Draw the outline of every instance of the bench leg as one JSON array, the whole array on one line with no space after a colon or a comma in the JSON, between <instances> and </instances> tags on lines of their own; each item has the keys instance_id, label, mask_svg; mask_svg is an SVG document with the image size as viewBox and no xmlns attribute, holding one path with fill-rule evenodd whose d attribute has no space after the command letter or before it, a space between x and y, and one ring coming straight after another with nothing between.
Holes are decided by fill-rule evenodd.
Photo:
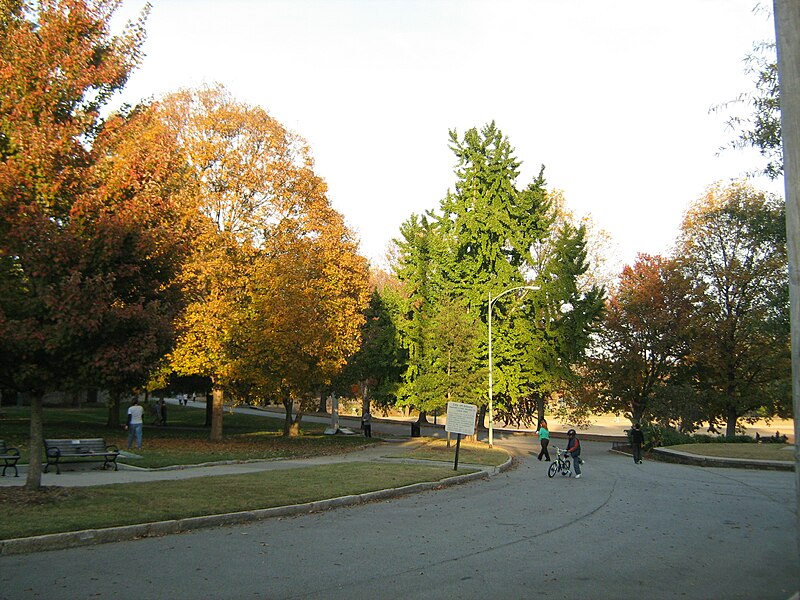
<instances>
[{"instance_id":1,"label":"bench leg","mask_svg":"<svg viewBox=\"0 0 800 600\"><path fill-rule=\"evenodd\" d=\"M18 470L16 464L13 464L9 465L4 465L2 473L3 478L4 477L6 473L7 468L12 467L14 468L15 472L15 477L18 477Z\"/></svg>"}]
</instances>

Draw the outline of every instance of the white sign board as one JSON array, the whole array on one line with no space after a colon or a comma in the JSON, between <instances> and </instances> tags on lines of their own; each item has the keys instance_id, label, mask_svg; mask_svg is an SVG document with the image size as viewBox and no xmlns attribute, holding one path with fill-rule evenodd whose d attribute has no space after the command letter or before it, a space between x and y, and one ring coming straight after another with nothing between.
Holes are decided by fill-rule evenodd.
<instances>
[{"instance_id":1,"label":"white sign board","mask_svg":"<svg viewBox=\"0 0 800 600\"><path fill-rule=\"evenodd\" d=\"M447 407L446 427L445 428L446 432L461 434L467 436L472 436L475 432L475 426L477 411L477 406L471 404L455 402L448 402Z\"/></svg>"}]
</instances>

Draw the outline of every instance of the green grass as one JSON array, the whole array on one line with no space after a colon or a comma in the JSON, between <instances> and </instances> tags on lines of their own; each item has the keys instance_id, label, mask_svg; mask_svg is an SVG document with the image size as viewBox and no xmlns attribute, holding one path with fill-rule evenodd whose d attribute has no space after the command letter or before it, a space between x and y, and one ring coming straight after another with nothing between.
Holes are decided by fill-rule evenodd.
<instances>
[{"instance_id":1,"label":"green grass","mask_svg":"<svg viewBox=\"0 0 800 600\"><path fill-rule=\"evenodd\" d=\"M508 458L508 452L495 448L489 448L486 444L470 442L466 442L462 440L459 451L459 464L464 463L491 466L498 466L504 463ZM452 440L448 449L446 440L430 438L417 448L401 454L393 454L392 457L397 457L436 461L450 461L454 463L456 442Z\"/></svg>"},{"instance_id":2,"label":"green grass","mask_svg":"<svg viewBox=\"0 0 800 600\"><path fill-rule=\"evenodd\" d=\"M143 437L143 451L132 451L141 457L137 459L120 457L119 462L146 468L198 464L216 461L294 458L347 452L379 441L356 436L324 436L325 424L303 423L300 437L287 438L282 435L283 418L226 413L223 420L223 441L213 443L208 440L209 430L204 428L205 412L201 407L183 407L170 405L168 409L168 425L164 427L152 425L146 416ZM44 408L44 438L104 438L108 444L114 444L123 450L127 448L127 433L121 428L106 427L107 411L105 407L89 406L78 409L70 408ZM29 430L29 410L25 408L3 408L0 414L0 439L22 451L22 463L27 462Z\"/></svg>"},{"instance_id":3,"label":"green grass","mask_svg":"<svg viewBox=\"0 0 800 600\"><path fill-rule=\"evenodd\" d=\"M3 506L3 517L0 521L0 540L54 533L125 525L290 505L431 481L438 481L454 475L472 472L461 468L455 473L451 467L419 465L362 463L358 462L263 472L253 474L195 478L172 481L160 481L76 488L47 487L32 495L20 487L0 488L0 502Z\"/></svg>"},{"instance_id":4,"label":"green grass","mask_svg":"<svg viewBox=\"0 0 800 600\"><path fill-rule=\"evenodd\" d=\"M787 444L723 443L708 444L704 443L685 444L670 446L668 448L702 456L747 459L794 461L794 447Z\"/></svg>"}]
</instances>

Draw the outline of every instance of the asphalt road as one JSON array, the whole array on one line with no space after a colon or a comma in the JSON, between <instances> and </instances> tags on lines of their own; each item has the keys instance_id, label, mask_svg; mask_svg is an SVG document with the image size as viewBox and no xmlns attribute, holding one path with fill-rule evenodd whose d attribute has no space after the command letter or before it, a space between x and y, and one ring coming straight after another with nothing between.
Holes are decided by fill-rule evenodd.
<instances>
[{"instance_id":1,"label":"asphalt road","mask_svg":"<svg viewBox=\"0 0 800 600\"><path fill-rule=\"evenodd\" d=\"M534 448L533 439L516 437L497 441L520 454L519 466L491 479L412 496L313 514L128 542L0 558L0 598L5 600L42 599L267 599L484 598L611 599L786 600L797 590L800 567L795 546L794 481L792 472L704 468L652 462L636 466L630 458L608 452L608 443L584 442L584 475L581 479L547 478L545 466L527 453Z\"/></svg>"}]
</instances>

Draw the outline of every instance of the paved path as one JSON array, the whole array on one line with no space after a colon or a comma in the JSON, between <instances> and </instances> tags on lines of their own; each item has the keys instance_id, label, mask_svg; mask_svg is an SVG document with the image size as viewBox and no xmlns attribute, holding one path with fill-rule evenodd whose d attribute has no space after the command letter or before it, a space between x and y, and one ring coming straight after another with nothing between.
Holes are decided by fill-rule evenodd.
<instances>
[{"instance_id":1,"label":"paved path","mask_svg":"<svg viewBox=\"0 0 800 600\"><path fill-rule=\"evenodd\" d=\"M546 466L527 453L535 447L531 438L511 437L497 440L518 455L518 467L488 479L431 492L318 513L85 548L0 557L0 599L7 600L48 599L234 599L487 598L610 599L787 600L797 588L800 568L795 547L794 474L784 472L705 468L654 462L635 465L630 458L608 452L608 444L586 442L583 479L547 478Z\"/></svg>"}]
</instances>

